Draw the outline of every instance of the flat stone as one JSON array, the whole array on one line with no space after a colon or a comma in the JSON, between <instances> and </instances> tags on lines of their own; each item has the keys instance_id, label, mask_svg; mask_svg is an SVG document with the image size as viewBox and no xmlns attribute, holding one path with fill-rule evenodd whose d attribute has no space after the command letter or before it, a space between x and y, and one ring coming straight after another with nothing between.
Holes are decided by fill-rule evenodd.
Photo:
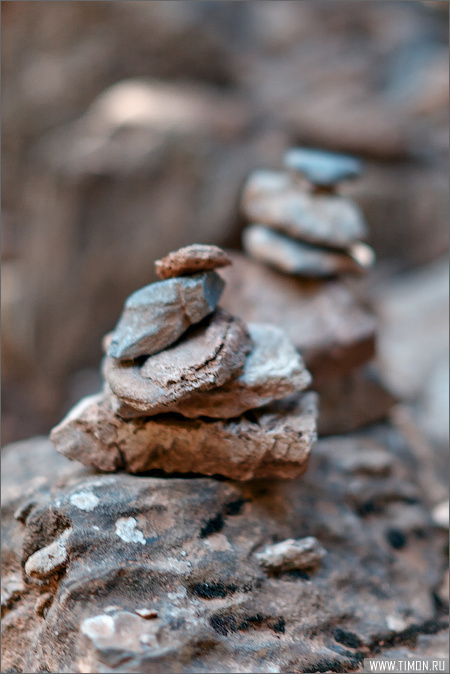
<instances>
[{"instance_id":1,"label":"flat stone","mask_svg":"<svg viewBox=\"0 0 450 674\"><path fill-rule=\"evenodd\" d=\"M224 383L241 372L247 355L251 348L251 340L244 322L219 309L214 314L199 325L194 327L175 345L149 358L141 365L134 363L121 363L106 355L103 366L103 374L113 393L125 403L146 415L151 415L171 410L173 406L181 403L197 391L207 391Z\"/></svg>"},{"instance_id":2,"label":"flat stone","mask_svg":"<svg viewBox=\"0 0 450 674\"><path fill-rule=\"evenodd\" d=\"M276 400L284 398L307 387L311 382L311 376L305 367L302 359L291 342L280 328L269 324L249 323L248 328L253 345L251 351L247 356L242 374L222 386L205 391L192 393L184 402L172 404L166 411L177 412L188 418L206 417L224 419L236 417L248 410L258 408ZM113 396L111 402L115 413L124 418L141 417L142 413Z\"/></svg>"},{"instance_id":3,"label":"flat stone","mask_svg":"<svg viewBox=\"0 0 450 674\"><path fill-rule=\"evenodd\" d=\"M115 415L107 396L103 394L89 397L80 402L62 422L52 430L50 438L59 452L69 458L105 471L124 470L133 474L155 469L171 473L200 473L204 475L221 475L238 480L269 477L293 478L306 470L311 448L316 439L316 425L317 407L315 393L304 393L284 401L277 402L253 412L251 417L243 416L230 420L183 419L175 415L165 415L124 421Z\"/></svg>"},{"instance_id":4,"label":"flat stone","mask_svg":"<svg viewBox=\"0 0 450 674\"><path fill-rule=\"evenodd\" d=\"M319 186L332 186L342 181L357 178L363 173L363 166L362 162L355 158L347 155L306 148L291 148L284 154L283 163L285 167L296 172L303 176L312 183Z\"/></svg>"},{"instance_id":5,"label":"flat stone","mask_svg":"<svg viewBox=\"0 0 450 674\"><path fill-rule=\"evenodd\" d=\"M286 273L314 278L327 277L348 273L353 274L359 274L363 273L363 267L351 256L344 252L338 252L298 241L277 232L263 225L253 224L244 229L242 237L244 250L252 257L268 264Z\"/></svg>"},{"instance_id":6,"label":"flat stone","mask_svg":"<svg viewBox=\"0 0 450 674\"><path fill-rule=\"evenodd\" d=\"M278 176L276 172L258 171L250 176L243 190L242 203L242 211L248 220L272 227L302 241L333 247L346 249L353 243L367 236L367 228L362 214L355 202L343 196L332 194L311 194L302 190L293 180ZM270 189L265 188L268 184Z\"/></svg>"},{"instance_id":7,"label":"flat stone","mask_svg":"<svg viewBox=\"0 0 450 674\"><path fill-rule=\"evenodd\" d=\"M214 311L225 286L223 279L213 271L209 271L191 276L169 279L148 285L134 293L126 300L123 311L108 347L108 355L119 360L129 360L145 355L155 354L174 343L186 330L189 326L200 321Z\"/></svg>"},{"instance_id":8,"label":"flat stone","mask_svg":"<svg viewBox=\"0 0 450 674\"><path fill-rule=\"evenodd\" d=\"M233 314L249 322L265 322L275 324L283 330L302 355L315 384L322 381L326 384L330 377L344 374L374 357L376 318L363 308L347 287L335 280L321 280L296 278L272 269L239 253L232 253L233 270L224 269L223 274L227 284L220 304Z\"/></svg>"},{"instance_id":9,"label":"flat stone","mask_svg":"<svg viewBox=\"0 0 450 674\"><path fill-rule=\"evenodd\" d=\"M216 246L212 245L192 244L170 253L165 257L155 262L155 267L157 275L162 279L181 276L219 268L230 265L232 261L225 251Z\"/></svg>"},{"instance_id":10,"label":"flat stone","mask_svg":"<svg viewBox=\"0 0 450 674\"><path fill-rule=\"evenodd\" d=\"M299 570L312 569L318 565L321 559L325 556L326 552L315 537L309 536L300 540L289 539L273 545L268 545L261 551L255 554L255 556L262 566L272 571L283 571L299 569Z\"/></svg>"}]
</instances>

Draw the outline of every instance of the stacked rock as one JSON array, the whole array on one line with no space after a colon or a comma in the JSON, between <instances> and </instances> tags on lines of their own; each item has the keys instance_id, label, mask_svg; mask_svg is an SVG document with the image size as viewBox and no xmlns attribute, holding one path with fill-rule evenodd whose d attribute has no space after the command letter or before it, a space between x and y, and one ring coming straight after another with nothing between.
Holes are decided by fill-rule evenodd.
<instances>
[{"instance_id":1,"label":"stacked rock","mask_svg":"<svg viewBox=\"0 0 450 674\"><path fill-rule=\"evenodd\" d=\"M217 306L226 282L215 270L232 263L224 251L214 246L193 245L181 249L156 262L156 272L162 280L140 289L128 298L115 330L104 338L105 356L102 369L105 381L104 392L81 401L51 433L51 438L59 451L68 457L105 470L125 469L131 473L159 469L169 472L219 474L240 480L267 476L294 477L306 469L311 446L316 438L316 397L314 393L299 393L311 383L311 377L296 349L279 327L264 323L246 323Z\"/></svg>"},{"instance_id":2,"label":"stacked rock","mask_svg":"<svg viewBox=\"0 0 450 674\"><path fill-rule=\"evenodd\" d=\"M257 170L250 176L244 188L242 200L243 213L252 223L243 231L243 245L246 252L252 257L287 273L301 276L318 278L334 276L344 273L359 274L372 265L375 258L373 250L362 241L367 235L367 228L362 214L354 202L337 192L337 188L341 182L358 177L362 171L362 165L357 159L344 155L303 148L292 148L286 152L283 159L284 171Z\"/></svg>"},{"instance_id":3,"label":"stacked rock","mask_svg":"<svg viewBox=\"0 0 450 674\"><path fill-rule=\"evenodd\" d=\"M386 417L395 400L382 384L372 361L376 353L376 318L360 299L358 285L341 276L345 274L361 274L371 266L375 259L374 251L362 240L367 236L367 227L362 213L354 202L339 193L339 185L362 174L362 164L354 158L344 155L294 147L286 152L283 159L284 170L257 170L251 174L244 187L242 197L242 211L251 224L243 231L243 243L247 256L233 252L233 276L224 271L227 284L222 301L226 310L249 321L272 321L281 327L302 354L314 380L314 387L320 398L319 434L325 435L350 432Z\"/></svg>"}]
</instances>

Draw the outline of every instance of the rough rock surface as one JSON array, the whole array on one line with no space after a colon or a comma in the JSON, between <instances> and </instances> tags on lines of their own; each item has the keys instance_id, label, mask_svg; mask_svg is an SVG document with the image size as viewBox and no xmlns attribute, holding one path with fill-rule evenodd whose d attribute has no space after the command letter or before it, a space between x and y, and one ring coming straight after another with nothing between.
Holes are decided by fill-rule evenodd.
<instances>
[{"instance_id":1,"label":"rough rock surface","mask_svg":"<svg viewBox=\"0 0 450 674\"><path fill-rule=\"evenodd\" d=\"M252 349L246 358L242 374L222 386L203 392L193 392L185 402L171 405L170 411L180 413L187 418L195 418L201 416L223 419L236 417L249 410L263 406L271 402L288 396L303 389L311 383L311 377L304 365L301 357L283 331L275 326L268 324L251 323L247 326L253 344ZM114 411L124 418L141 417L143 413L124 403L114 396L111 401Z\"/></svg>"},{"instance_id":2,"label":"rough rock surface","mask_svg":"<svg viewBox=\"0 0 450 674\"><path fill-rule=\"evenodd\" d=\"M86 398L79 403L60 424L53 429L50 437L59 452L70 458L106 471L121 469L134 473L157 469L170 473L200 473L204 475L221 475L240 480L268 477L294 477L303 473L307 468L311 447L316 439L317 406L315 393L306 393L270 405L232 420L183 419L177 415L162 415L125 421L116 416L106 395L100 394Z\"/></svg>"},{"instance_id":3,"label":"rough rock surface","mask_svg":"<svg viewBox=\"0 0 450 674\"><path fill-rule=\"evenodd\" d=\"M333 281L322 281L290 277L239 254L232 253L233 265L232 271L226 269L221 273L227 282L220 305L245 321L273 323L283 329L304 358L315 384L327 380L336 374L346 373L373 357L376 323L374 317L363 308L349 290L341 284Z\"/></svg>"},{"instance_id":4,"label":"rough rock surface","mask_svg":"<svg viewBox=\"0 0 450 674\"><path fill-rule=\"evenodd\" d=\"M157 353L175 342L186 330L191 325L200 321L211 313L215 308L224 288L224 282L213 270L188 277L169 279L145 286L132 294L125 303L123 312L115 329L108 347L108 355L116 359L127 360Z\"/></svg>"},{"instance_id":5,"label":"rough rock surface","mask_svg":"<svg viewBox=\"0 0 450 674\"><path fill-rule=\"evenodd\" d=\"M344 273L361 274L363 267L356 260L344 251L336 251L318 247L295 240L262 225L252 224L245 229L242 236L244 251L253 258L269 264L277 269L290 274L309 277L329 277Z\"/></svg>"},{"instance_id":6,"label":"rough rock surface","mask_svg":"<svg viewBox=\"0 0 450 674\"><path fill-rule=\"evenodd\" d=\"M358 206L352 201L340 195L333 195L310 194L302 190L289 178L279 177L267 171L256 171L249 178L243 190L242 209L248 220L275 228L297 239L321 245L346 249L353 241L366 238L367 230L363 216ZM271 189L266 188L270 184Z\"/></svg>"},{"instance_id":7,"label":"rough rock surface","mask_svg":"<svg viewBox=\"0 0 450 674\"><path fill-rule=\"evenodd\" d=\"M144 414L151 415L166 411L171 411L173 406L181 403L197 391L207 391L223 384L241 372L247 355L251 348L251 340L245 325L240 319L235 318L223 310L217 310L212 316L193 328L175 345L149 358L141 365L134 363L121 363L107 356L104 361L103 370L105 378L114 394L127 404Z\"/></svg>"},{"instance_id":8,"label":"rough rock surface","mask_svg":"<svg viewBox=\"0 0 450 674\"><path fill-rule=\"evenodd\" d=\"M231 260L225 251L218 247L212 245L192 244L169 254L165 257L155 262L155 267L157 275L162 279L180 276L223 267L231 264Z\"/></svg>"},{"instance_id":9,"label":"rough rock surface","mask_svg":"<svg viewBox=\"0 0 450 674\"><path fill-rule=\"evenodd\" d=\"M284 166L303 176L309 181L315 185L327 187L332 186L342 181L357 178L362 174L363 166L359 160L351 156L328 152L307 148L292 148L285 153L283 160Z\"/></svg>"},{"instance_id":10,"label":"rough rock surface","mask_svg":"<svg viewBox=\"0 0 450 674\"><path fill-rule=\"evenodd\" d=\"M164 478L98 474L55 453L48 440L38 438L5 448L2 470L3 585L22 586L3 607L2 642L4 671L49 672L208 672L361 671L363 657L406 651L416 655L439 643L444 651L446 620L433 596L446 571L447 532L433 524L423 502L413 454L402 436L390 427L378 427L369 433L317 442L308 472L298 481L265 480L243 484L204 478ZM289 571L274 575L265 572L254 554L269 544L314 536L328 552L315 572ZM66 567L44 582L25 575L22 568L33 554L50 545L69 529ZM372 467L384 461L383 473Z\"/></svg>"},{"instance_id":11,"label":"rough rock surface","mask_svg":"<svg viewBox=\"0 0 450 674\"><path fill-rule=\"evenodd\" d=\"M319 406L318 429L319 436L332 435L351 432L387 418L391 409L399 401L383 384L379 375L371 362L355 369L347 375L324 378L317 386L314 382L314 389L319 395Z\"/></svg>"}]
</instances>

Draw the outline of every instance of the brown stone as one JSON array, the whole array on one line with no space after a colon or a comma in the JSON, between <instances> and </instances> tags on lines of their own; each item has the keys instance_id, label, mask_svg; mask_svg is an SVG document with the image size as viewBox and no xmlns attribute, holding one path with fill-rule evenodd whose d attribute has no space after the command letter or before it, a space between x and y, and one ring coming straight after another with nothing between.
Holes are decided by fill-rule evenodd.
<instances>
[{"instance_id":1,"label":"brown stone","mask_svg":"<svg viewBox=\"0 0 450 674\"><path fill-rule=\"evenodd\" d=\"M155 469L171 473L200 473L204 475L220 475L239 480L268 477L290 478L302 474L306 469L312 444L316 438L316 394L306 392L284 402L279 402L232 420L181 419L175 415L165 415L124 421L114 414L107 396L101 394L83 399L51 433L51 439L59 452L70 458L106 471L122 469L133 474Z\"/></svg>"},{"instance_id":2,"label":"brown stone","mask_svg":"<svg viewBox=\"0 0 450 674\"><path fill-rule=\"evenodd\" d=\"M166 411L177 412L188 418L196 418L200 416L223 419L236 417L248 410L263 406L274 400L281 399L301 390L311 383L311 378L303 363L302 359L282 330L273 325L250 323L248 328L253 344L252 350L247 356L242 374L221 386L207 391L194 392L183 402L173 404ZM111 403L116 414L124 418L143 416L141 412L123 402L115 396L111 396Z\"/></svg>"},{"instance_id":3,"label":"brown stone","mask_svg":"<svg viewBox=\"0 0 450 674\"><path fill-rule=\"evenodd\" d=\"M171 410L175 406L190 398L193 392L206 391L223 384L241 372L247 354L251 348L251 341L245 324L239 319L233 317L224 310L217 310L210 318L193 328L176 345L148 358L142 365L134 363L120 363L108 356L104 359L103 372L106 380L113 393L124 403L136 409L143 415L152 415Z\"/></svg>"},{"instance_id":4,"label":"brown stone","mask_svg":"<svg viewBox=\"0 0 450 674\"><path fill-rule=\"evenodd\" d=\"M163 279L196 273L202 271L210 270L230 265L232 262L227 253L218 247L213 245L192 244L170 253L165 257L160 260L155 261L155 268L158 276Z\"/></svg>"},{"instance_id":5,"label":"brown stone","mask_svg":"<svg viewBox=\"0 0 450 674\"><path fill-rule=\"evenodd\" d=\"M347 373L357 366L372 358L374 354L376 321L374 316L362 308L349 289L339 282L290 277L237 253L232 253L233 271L224 270L223 275L226 280L226 286L220 305L247 322L270 322L283 329L302 355L315 383L335 375Z\"/></svg>"}]
</instances>

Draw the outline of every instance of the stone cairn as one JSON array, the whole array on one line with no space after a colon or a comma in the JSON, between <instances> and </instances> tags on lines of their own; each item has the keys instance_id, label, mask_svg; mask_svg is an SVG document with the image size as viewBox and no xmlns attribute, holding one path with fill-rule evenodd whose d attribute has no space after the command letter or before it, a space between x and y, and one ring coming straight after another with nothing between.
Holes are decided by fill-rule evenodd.
<instances>
[{"instance_id":1,"label":"stone cairn","mask_svg":"<svg viewBox=\"0 0 450 674\"><path fill-rule=\"evenodd\" d=\"M337 192L339 183L358 177L362 172L362 164L353 157L311 149L293 148L286 152L283 159L284 171L257 170L251 175L243 189L242 208L245 215L252 223L243 231L243 246L248 255L268 264L281 271L305 277L321 278L344 274L361 274L375 262L374 251L361 240L367 237L367 228L362 214L355 203Z\"/></svg>"},{"instance_id":2,"label":"stone cairn","mask_svg":"<svg viewBox=\"0 0 450 674\"><path fill-rule=\"evenodd\" d=\"M106 471L123 470L134 473L158 469L170 473L217 474L240 480L267 477L295 477L306 470L311 447L316 438L316 393L299 393L311 383L311 377L295 347L280 328L267 323L246 323L217 306L226 282L214 269L231 265L231 258L216 246L192 245L172 253L156 263L156 272L162 280L142 288L129 297L114 331L105 337L102 371L105 382L104 391L79 402L51 433L51 440L62 455Z\"/></svg>"},{"instance_id":3,"label":"stone cairn","mask_svg":"<svg viewBox=\"0 0 450 674\"><path fill-rule=\"evenodd\" d=\"M291 148L283 155L284 170L256 170L249 176L243 189L241 206L243 214L250 223L243 231L243 246L247 255L232 253L234 276L224 272L227 284L222 301L223 306L234 315L256 322L269 320L282 328L303 357L314 381L314 389L320 396L319 435L331 435L350 432L384 418L395 401L382 384L373 361L376 351L376 319L360 298L361 294L351 276L364 274L375 261L375 253L363 240L369 232L362 213L354 202L338 192L339 184L360 176L363 166L357 159L344 155L303 148Z\"/></svg>"}]
</instances>

